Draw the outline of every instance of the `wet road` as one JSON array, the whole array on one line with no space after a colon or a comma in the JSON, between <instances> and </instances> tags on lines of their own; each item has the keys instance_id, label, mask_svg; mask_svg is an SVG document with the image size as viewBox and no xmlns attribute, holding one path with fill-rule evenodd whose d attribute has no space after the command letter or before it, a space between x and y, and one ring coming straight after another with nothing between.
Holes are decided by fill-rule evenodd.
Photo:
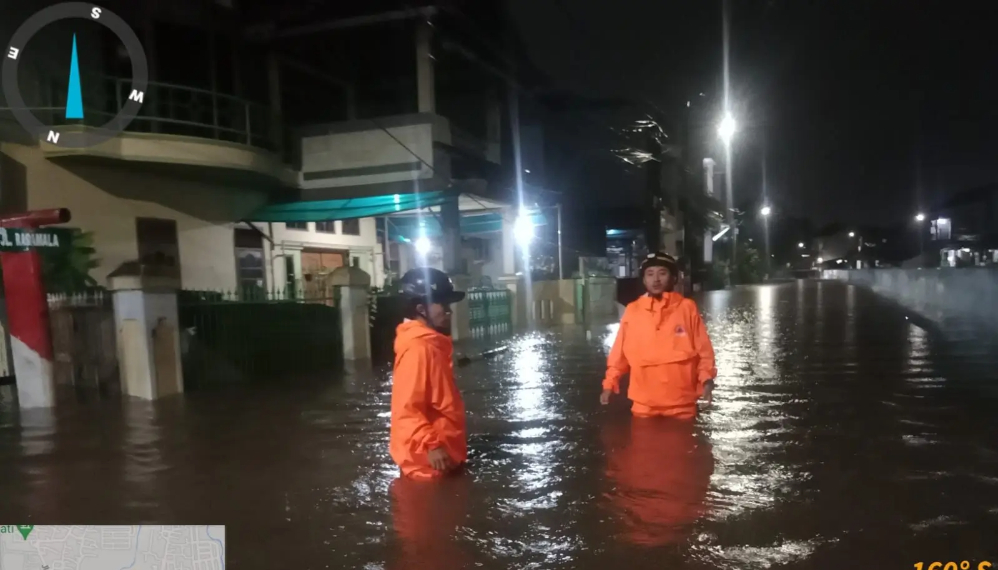
<instances>
[{"instance_id":1,"label":"wet road","mask_svg":"<svg viewBox=\"0 0 998 570\"><path fill-rule=\"evenodd\" d=\"M228 568L426 568L911 568L918 561L998 561L998 351L994 342L956 322L946 324L951 341L868 293L836 283L803 282L713 293L700 299L718 356L717 401L692 430L655 420L631 420L624 400L604 409L596 401L613 327L555 329L516 337L509 352L458 372L469 414L471 465L468 475L435 487L400 483L386 453L390 387L387 376L283 389L204 392L157 404L109 401L64 408L53 414L0 415L0 519L41 524L226 524Z\"/></svg>"}]
</instances>

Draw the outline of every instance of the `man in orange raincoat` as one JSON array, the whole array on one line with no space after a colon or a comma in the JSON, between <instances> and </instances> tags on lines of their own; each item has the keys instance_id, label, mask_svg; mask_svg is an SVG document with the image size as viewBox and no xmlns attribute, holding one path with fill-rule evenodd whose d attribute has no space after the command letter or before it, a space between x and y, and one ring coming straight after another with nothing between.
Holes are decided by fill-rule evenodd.
<instances>
[{"instance_id":1,"label":"man in orange raincoat","mask_svg":"<svg viewBox=\"0 0 998 570\"><path fill-rule=\"evenodd\" d=\"M394 347L395 353L391 404L390 455L406 477L425 480L436 479L460 468L467 459L465 408L453 376L453 342L451 338L451 304L463 300L466 293L455 291L449 276L432 267L410 270L401 278L402 294L407 304L407 319L397 327Z\"/></svg>"},{"instance_id":2,"label":"man in orange raincoat","mask_svg":"<svg viewBox=\"0 0 998 570\"><path fill-rule=\"evenodd\" d=\"M619 393L620 378L630 372L630 383L627 396L633 401L631 414L641 417L661 416L682 419L694 419L698 398L711 402L716 373L714 351L695 302L673 291L679 275L678 263L672 256L660 252L647 255L641 265L641 276L647 293L627 306L608 358L607 372L602 385L601 404L608 405L611 394Z\"/></svg>"}]
</instances>

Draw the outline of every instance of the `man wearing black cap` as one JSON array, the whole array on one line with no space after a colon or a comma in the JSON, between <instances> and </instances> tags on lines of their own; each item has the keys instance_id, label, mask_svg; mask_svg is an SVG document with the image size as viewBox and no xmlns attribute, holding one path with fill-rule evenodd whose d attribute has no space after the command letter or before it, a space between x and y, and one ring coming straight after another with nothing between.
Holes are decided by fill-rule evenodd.
<instances>
[{"instance_id":1,"label":"man wearing black cap","mask_svg":"<svg viewBox=\"0 0 998 570\"><path fill-rule=\"evenodd\" d=\"M647 293L626 307L609 359L600 399L602 404L608 404L611 394L618 393L622 375L630 373L628 396L633 402L632 414L642 417L657 416L690 419L696 416L696 404L700 397L711 403L716 372L714 352L704 324L695 303L674 291L679 275L678 262L670 255L659 252L648 255L642 262L640 272Z\"/></svg>"},{"instance_id":2,"label":"man wearing black cap","mask_svg":"<svg viewBox=\"0 0 998 570\"><path fill-rule=\"evenodd\" d=\"M401 278L401 293L407 304L405 321L397 327L391 401L390 454L405 476L414 479L427 480L436 479L456 470L467 460L465 408L453 376L453 343L451 337L451 305L464 299L466 293L455 290L452 281L444 272L431 268L418 268L408 272Z\"/></svg>"}]
</instances>

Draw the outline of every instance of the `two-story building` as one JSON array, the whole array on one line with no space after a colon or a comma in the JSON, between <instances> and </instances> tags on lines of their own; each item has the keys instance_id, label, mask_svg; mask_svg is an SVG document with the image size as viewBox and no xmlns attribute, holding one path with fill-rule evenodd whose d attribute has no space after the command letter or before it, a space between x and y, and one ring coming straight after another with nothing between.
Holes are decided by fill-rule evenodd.
<instances>
[{"instance_id":1,"label":"two-story building","mask_svg":"<svg viewBox=\"0 0 998 570\"><path fill-rule=\"evenodd\" d=\"M156 256L170 260L185 289L297 288L343 264L356 264L382 284L387 270L402 271L406 264L433 262L453 272L470 274L469 266L488 267L496 276L516 271L510 230L516 218L511 117L517 106L506 32L497 2L468 3L443 9L401 1L394 10L333 3L180 0L136 3L111 0L105 7L123 17L139 36L148 58L151 83L138 116L119 137L89 148L66 149L33 138L0 109L0 213L60 207L72 210L72 226L92 233L100 264L91 274L100 282L122 262ZM131 64L117 37L97 25L63 20L46 28L25 52L19 81L26 104L44 124L73 124L82 129L105 122L126 94ZM85 120L65 119L68 61L73 33L78 44ZM0 38L8 39L18 25L45 3L1 1ZM419 236L391 231L423 216L440 222L440 236L426 236L440 255L416 247ZM497 218L499 228L462 238L463 217L487 215ZM291 204L310 204L303 215L292 220L287 214ZM376 199L361 209L350 202ZM427 203L412 196L433 196Z\"/></svg>"}]
</instances>

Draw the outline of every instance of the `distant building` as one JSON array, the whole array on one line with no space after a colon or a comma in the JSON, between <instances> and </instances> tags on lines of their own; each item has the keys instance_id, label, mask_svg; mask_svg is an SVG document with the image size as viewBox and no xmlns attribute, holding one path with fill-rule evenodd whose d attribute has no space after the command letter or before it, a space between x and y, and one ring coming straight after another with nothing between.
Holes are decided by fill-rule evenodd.
<instances>
[{"instance_id":1,"label":"distant building","mask_svg":"<svg viewBox=\"0 0 998 570\"><path fill-rule=\"evenodd\" d=\"M938 254L939 266L952 267L998 265L998 183L964 191L933 209L926 225L924 238L928 240L927 249L933 254Z\"/></svg>"}]
</instances>

